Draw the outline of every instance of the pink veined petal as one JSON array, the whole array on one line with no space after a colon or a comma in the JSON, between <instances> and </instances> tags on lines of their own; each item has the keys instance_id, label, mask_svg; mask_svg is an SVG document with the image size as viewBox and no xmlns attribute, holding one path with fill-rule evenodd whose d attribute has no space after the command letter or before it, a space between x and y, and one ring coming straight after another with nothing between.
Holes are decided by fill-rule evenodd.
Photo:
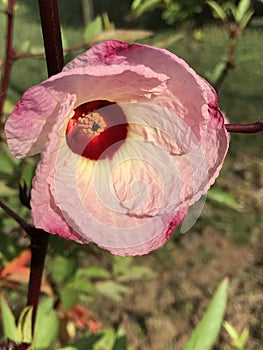
<instances>
[{"instance_id":1,"label":"pink veined petal","mask_svg":"<svg viewBox=\"0 0 263 350\"><path fill-rule=\"evenodd\" d=\"M69 225L75 232L79 232L84 241L91 241L104 248L118 255L139 255L144 254L163 245L169 238L174 228L182 222L186 212L184 208L176 213L174 211L150 217L137 217L128 213L125 208L118 207L117 199L115 193L109 193L112 189L111 170L111 160L104 160L97 162L78 157L70 152L69 152L65 144L61 148L56 162L55 171L54 195L56 204L60 209Z\"/></svg>"},{"instance_id":2,"label":"pink veined petal","mask_svg":"<svg viewBox=\"0 0 263 350\"><path fill-rule=\"evenodd\" d=\"M229 139L224 124L224 120L217 106L217 95L211 86L201 78L182 60L165 50L143 45L131 45L115 41L106 41L92 48L69 63L60 74L52 77L27 92L6 123L6 133L11 151L20 157L41 151L47 145L37 169L32 192L32 210L35 226L81 243L93 242L115 254L122 255L137 255L144 254L163 245L169 238L175 227L181 223L187 212L190 205L197 201L208 189L218 175L228 148ZM65 136L65 129L74 109L81 104L94 100L105 100L119 103L125 114L129 125L128 137L111 159L92 161L72 152L68 146ZM32 126L27 135L21 131L16 131L16 122L21 126L23 120Z\"/></svg>"},{"instance_id":3,"label":"pink veined petal","mask_svg":"<svg viewBox=\"0 0 263 350\"><path fill-rule=\"evenodd\" d=\"M105 67L91 67L76 69L72 71L59 73L38 85L27 90L8 119L5 125L5 131L9 148L12 154L18 158L22 158L42 152L48 139L48 135L58 117L58 113L61 104L65 103L66 97L69 94L76 96L76 102L74 108L85 102L100 99L104 99L116 102L125 100L135 99L144 100L165 93L165 82L167 79L166 75L158 74L143 66L135 67Z\"/></svg>"},{"instance_id":4,"label":"pink veined petal","mask_svg":"<svg viewBox=\"0 0 263 350\"><path fill-rule=\"evenodd\" d=\"M56 158L56 153L62 140L64 139L64 131L65 115L70 114L75 103L75 99L69 96L68 95L67 103L61 106L58 114L59 116L57 121L49 135L49 142L46 149L41 155L41 159L37 167L36 174L33 180L33 186L31 192L31 200L32 214L35 227L40 228L46 231L54 234L58 234L63 237L74 240L78 242L83 242L81 237L71 229L61 213L60 209L55 205L52 193L53 189L53 184L54 170Z\"/></svg>"},{"instance_id":5,"label":"pink veined petal","mask_svg":"<svg viewBox=\"0 0 263 350\"><path fill-rule=\"evenodd\" d=\"M63 108L61 108L61 104L66 103L65 95L61 93L61 98L59 103L42 85L38 85L26 91L5 124L5 131L9 148L12 154L18 158L22 158L39 153L43 151L48 138L48 135L52 128L54 123L57 118L59 113L63 113Z\"/></svg>"},{"instance_id":6,"label":"pink veined petal","mask_svg":"<svg viewBox=\"0 0 263 350\"><path fill-rule=\"evenodd\" d=\"M111 66L115 64L132 66L143 65L150 68L155 72L166 75L170 78L167 87L172 94L170 101L171 107L177 110L181 109L179 116L184 119L189 126L193 123L201 123L204 119L210 119L209 113L201 112L203 105L212 102L216 102L217 98L216 94L213 88L190 67L186 62L167 50L140 44L129 44L113 40L108 40L94 46L84 53L78 56L70 62L64 68L65 71L69 71L74 68L79 67L84 67L88 65L96 66L107 65ZM194 107L194 109L184 109L183 106L190 107Z\"/></svg>"}]
</instances>

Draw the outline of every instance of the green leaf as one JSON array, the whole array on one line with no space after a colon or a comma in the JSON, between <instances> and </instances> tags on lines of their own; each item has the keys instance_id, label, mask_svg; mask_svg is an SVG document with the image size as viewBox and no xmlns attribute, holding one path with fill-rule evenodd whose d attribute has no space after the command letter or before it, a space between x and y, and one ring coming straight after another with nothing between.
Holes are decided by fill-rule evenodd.
<instances>
[{"instance_id":1,"label":"green leaf","mask_svg":"<svg viewBox=\"0 0 263 350\"><path fill-rule=\"evenodd\" d=\"M21 313L18 320L18 324L19 340L20 343L24 342L25 343L31 344L33 339L32 334L32 315L33 307L28 306L24 308Z\"/></svg>"},{"instance_id":2,"label":"green leaf","mask_svg":"<svg viewBox=\"0 0 263 350\"><path fill-rule=\"evenodd\" d=\"M96 287L99 292L104 295L117 302L121 301L123 295L128 293L130 290L129 288L113 281L104 281L106 282L101 282L96 284Z\"/></svg>"},{"instance_id":3,"label":"green leaf","mask_svg":"<svg viewBox=\"0 0 263 350\"><path fill-rule=\"evenodd\" d=\"M7 303L3 297L1 297L1 311L2 317L3 331L5 338L9 339L15 342L16 343L18 343L19 339L18 335L18 331L16 325L15 318L12 312Z\"/></svg>"},{"instance_id":4,"label":"green leaf","mask_svg":"<svg viewBox=\"0 0 263 350\"><path fill-rule=\"evenodd\" d=\"M105 279L110 278L111 275L110 272L103 268L99 267L95 266L97 267L92 267L85 269L84 274L84 276L87 276L88 278L95 279Z\"/></svg>"},{"instance_id":5,"label":"green leaf","mask_svg":"<svg viewBox=\"0 0 263 350\"><path fill-rule=\"evenodd\" d=\"M142 39L144 39L152 35L153 33L149 31L141 30L135 30L117 29L113 29L111 30L103 31L96 35L92 36L89 40L89 44L93 44L106 40L114 40L114 39L127 42L133 42Z\"/></svg>"},{"instance_id":6,"label":"green leaf","mask_svg":"<svg viewBox=\"0 0 263 350\"><path fill-rule=\"evenodd\" d=\"M225 61L225 59L222 60L222 61L218 63L209 77L209 81L212 83L216 83L216 82L224 70L226 66Z\"/></svg>"},{"instance_id":7,"label":"green leaf","mask_svg":"<svg viewBox=\"0 0 263 350\"><path fill-rule=\"evenodd\" d=\"M112 350L127 350L127 342L125 333L123 329L121 328L119 328L117 332L117 336L114 344Z\"/></svg>"},{"instance_id":8,"label":"green leaf","mask_svg":"<svg viewBox=\"0 0 263 350\"><path fill-rule=\"evenodd\" d=\"M210 7L213 11L213 15L218 18L222 20L222 21L226 21L227 17L227 16L223 8L216 2L212 0L207 0L206 2Z\"/></svg>"},{"instance_id":9,"label":"green leaf","mask_svg":"<svg viewBox=\"0 0 263 350\"><path fill-rule=\"evenodd\" d=\"M136 10L141 4L143 0L134 0L131 5L131 9L134 10Z\"/></svg>"},{"instance_id":10,"label":"green leaf","mask_svg":"<svg viewBox=\"0 0 263 350\"><path fill-rule=\"evenodd\" d=\"M86 271L82 271L86 269L81 269L79 270L78 270L72 279L68 282L66 286L76 290L79 292L82 292L90 294L94 294L96 291L96 289L94 285L90 280L86 273L83 273Z\"/></svg>"},{"instance_id":11,"label":"green leaf","mask_svg":"<svg viewBox=\"0 0 263 350\"><path fill-rule=\"evenodd\" d=\"M216 340L220 330L225 310L227 298L227 291L229 282L226 277L220 284L215 293L202 319L197 326L193 332L190 338L185 345L184 350L210 350L214 344Z\"/></svg>"},{"instance_id":12,"label":"green leaf","mask_svg":"<svg viewBox=\"0 0 263 350\"><path fill-rule=\"evenodd\" d=\"M227 1L222 4L222 7L225 13L230 16L232 14L233 17L235 20L236 16L237 9L235 5L232 1Z\"/></svg>"},{"instance_id":13,"label":"green leaf","mask_svg":"<svg viewBox=\"0 0 263 350\"><path fill-rule=\"evenodd\" d=\"M20 183L24 183L25 182L28 187L31 187L32 179L33 178L35 174L35 170L37 161L36 159L30 158L31 159L27 159L26 162L23 166L20 176Z\"/></svg>"},{"instance_id":14,"label":"green leaf","mask_svg":"<svg viewBox=\"0 0 263 350\"><path fill-rule=\"evenodd\" d=\"M130 267L130 266L132 262L133 258L129 256L124 257L114 256L113 259L113 274L116 276L124 274Z\"/></svg>"},{"instance_id":15,"label":"green leaf","mask_svg":"<svg viewBox=\"0 0 263 350\"><path fill-rule=\"evenodd\" d=\"M250 20L254 13L254 11L252 10L248 10L244 15L240 21L240 27L243 31L246 28Z\"/></svg>"},{"instance_id":16,"label":"green leaf","mask_svg":"<svg viewBox=\"0 0 263 350\"><path fill-rule=\"evenodd\" d=\"M103 12L102 15L103 22L103 26L104 30L109 30L114 29L114 24L111 22L110 21L109 17L107 12Z\"/></svg>"},{"instance_id":17,"label":"green leaf","mask_svg":"<svg viewBox=\"0 0 263 350\"><path fill-rule=\"evenodd\" d=\"M112 328L107 328L102 332L102 336L100 340L93 346L92 350L108 350L113 348L116 338L116 333L114 329Z\"/></svg>"},{"instance_id":18,"label":"green leaf","mask_svg":"<svg viewBox=\"0 0 263 350\"><path fill-rule=\"evenodd\" d=\"M248 340L249 334L249 329L247 328L245 328L241 334L239 338L242 350L243 349L244 349L246 344Z\"/></svg>"},{"instance_id":19,"label":"green leaf","mask_svg":"<svg viewBox=\"0 0 263 350\"><path fill-rule=\"evenodd\" d=\"M126 273L121 276L117 277L117 281L120 282L126 282L143 279L150 279L155 277L156 275L152 269L148 267L138 265L140 266L132 266L127 270L124 272Z\"/></svg>"},{"instance_id":20,"label":"green leaf","mask_svg":"<svg viewBox=\"0 0 263 350\"><path fill-rule=\"evenodd\" d=\"M93 346L103 338L103 333L97 333L89 336L84 336L84 337L79 339L73 343L71 345L61 349L59 350L86 350L90 349L94 350L94 348ZM101 350L101 349L102 348L98 349Z\"/></svg>"},{"instance_id":21,"label":"green leaf","mask_svg":"<svg viewBox=\"0 0 263 350\"><path fill-rule=\"evenodd\" d=\"M223 325L225 329L229 335L232 341L235 342L236 342L236 341L239 337L237 332L233 326L229 323L226 320Z\"/></svg>"},{"instance_id":22,"label":"green leaf","mask_svg":"<svg viewBox=\"0 0 263 350\"><path fill-rule=\"evenodd\" d=\"M132 15L134 18L138 18L139 17L146 12L153 10L155 8L161 4L162 4L162 0L146 0L136 6L134 10L132 8Z\"/></svg>"},{"instance_id":23,"label":"green leaf","mask_svg":"<svg viewBox=\"0 0 263 350\"><path fill-rule=\"evenodd\" d=\"M14 169L16 165L18 165L20 161L11 156L11 155L6 145L3 145L0 150L0 171L2 174L11 175L14 173Z\"/></svg>"},{"instance_id":24,"label":"green leaf","mask_svg":"<svg viewBox=\"0 0 263 350\"><path fill-rule=\"evenodd\" d=\"M61 284L63 283L70 278L75 270L76 264L75 258L71 258L58 255L54 259L49 268L49 270L52 276L56 283Z\"/></svg>"},{"instance_id":25,"label":"green leaf","mask_svg":"<svg viewBox=\"0 0 263 350\"><path fill-rule=\"evenodd\" d=\"M250 6L250 0L240 0L238 5L237 8L236 15L235 19L237 23L240 23L241 20L248 10L249 10Z\"/></svg>"},{"instance_id":26,"label":"green leaf","mask_svg":"<svg viewBox=\"0 0 263 350\"><path fill-rule=\"evenodd\" d=\"M232 194L228 193L225 191L214 189L210 189L207 194L207 198L223 205L230 208L235 210L239 212L242 212L243 208L242 207L237 201L236 199Z\"/></svg>"},{"instance_id":27,"label":"green leaf","mask_svg":"<svg viewBox=\"0 0 263 350\"><path fill-rule=\"evenodd\" d=\"M40 303L38 307L35 327L34 346L34 350L47 349L53 349L53 345L57 338L59 327L59 322L56 313L53 309L53 300L50 298L44 298Z\"/></svg>"},{"instance_id":28,"label":"green leaf","mask_svg":"<svg viewBox=\"0 0 263 350\"><path fill-rule=\"evenodd\" d=\"M62 307L62 310L65 311L69 309L75 305L79 300L79 291L75 289L69 287L65 287L61 290L60 295Z\"/></svg>"},{"instance_id":29,"label":"green leaf","mask_svg":"<svg viewBox=\"0 0 263 350\"><path fill-rule=\"evenodd\" d=\"M3 110L5 114L11 114L15 106L13 102L8 99L5 99L4 106L3 105Z\"/></svg>"},{"instance_id":30,"label":"green leaf","mask_svg":"<svg viewBox=\"0 0 263 350\"><path fill-rule=\"evenodd\" d=\"M103 31L103 21L101 16L97 16L86 28L84 32L84 40L89 43L92 37L98 34Z\"/></svg>"},{"instance_id":31,"label":"green leaf","mask_svg":"<svg viewBox=\"0 0 263 350\"><path fill-rule=\"evenodd\" d=\"M5 181L1 180L0 181L0 189L1 197L9 197L13 196L18 195L18 190L11 188L10 187L6 185Z\"/></svg>"}]
</instances>

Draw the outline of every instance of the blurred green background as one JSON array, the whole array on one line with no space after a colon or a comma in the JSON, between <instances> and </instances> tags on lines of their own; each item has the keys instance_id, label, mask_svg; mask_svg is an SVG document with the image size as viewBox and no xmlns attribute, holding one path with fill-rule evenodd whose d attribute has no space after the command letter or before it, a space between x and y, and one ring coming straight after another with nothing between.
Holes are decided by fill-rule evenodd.
<instances>
[{"instance_id":1,"label":"blurred green background","mask_svg":"<svg viewBox=\"0 0 263 350\"><path fill-rule=\"evenodd\" d=\"M56 349L85 336L92 344L91 330L80 330L66 314L66 310L78 302L94 313L96 322L102 324L105 330L100 345L90 345L92 349L110 349L109 343L118 333L123 342L119 349L125 349L128 342L133 349L180 349L200 318L217 284L227 275L231 276L230 293L226 318L240 333L246 326L249 330L248 349L258 350L263 342L263 300L262 296L263 274L262 240L263 185L262 132L254 135L231 134L230 149L220 176L208 194L204 210L200 218L187 234L181 234L179 229L171 240L162 248L146 256L131 258L116 258L92 245L82 246L52 236L47 264L46 279L53 289L53 295L47 295L54 303L60 300L63 310L60 328L53 327L60 334ZM131 1L96 0L93 7L93 18L106 12L116 28L151 30L153 35L139 41L152 45L164 47L186 60L200 75L209 80L217 64L226 58L230 39L221 21L215 20L209 7L201 1L176 2L183 4L186 15L179 19L173 16L163 15L162 7L149 12L134 20L130 14ZM228 74L219 92L219 105L230 123L250 123L262 118L263 86L263 21L259 1L254 1L257 11L238 43L235 58L235 69ZM30 213L18 200L18 182L25 181L30 186L37 158L19 161L11 157L3 141L0 146L0 199L8 204L23 217L30 221ZM43 47L37 2L32 0L19 0L16 7L14 41L18 53L43 53ZM5 109L6 117L27 88L46 79L47 74L44 57L18 59L13 66ZM83 44L92 30L85 25L82 1L59 0L64 49ZM0 264L2 268L28 246L28 240L16 223L0 211L0 239L1 243ZM26 301L26 284L24 280L11 284L2 283L2 291L14 311L18 313ZM223 330L214 349L235 349L227 332ZM0 58L4 57L6 18L0 13ZM67 62L83 50L64 54ZM3 10L6 2L2 0L0 4ZM173 13L183 13L182 9Z\"/></svg>"}]
</instances>

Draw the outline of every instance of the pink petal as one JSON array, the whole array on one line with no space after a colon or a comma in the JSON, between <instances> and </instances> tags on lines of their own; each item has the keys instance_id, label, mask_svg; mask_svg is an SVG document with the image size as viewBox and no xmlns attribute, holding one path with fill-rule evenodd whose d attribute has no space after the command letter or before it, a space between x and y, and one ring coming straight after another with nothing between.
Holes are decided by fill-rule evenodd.
<instances>
[{"instance_id":1,"label":"pink petal","mask_svg":"<svg viewBox=\"0 0 263 350\"><path fill-rule=\"evenodd\" d=\"M18 158L23 158L43 151L48 138L48 135L57 119L59 111L63 113L61 105L65 103L69 93L76 98L74 108L84 102L100 99L105 99L118 102L119 101L135 99L144 100L158 95L165 92L165 82L168 78L164 75L155 73L150 69L143 66L136 67L96 67L78 68L68 72L63 72L52 77L38 85L27 90L8 119L5 125L5 131L7 138L8 145L12 154ZM124 84L127 86L123 89Z\"/></svg>"},{"instance_id":2,"label":"pink petal","mask_svg":"<svg viewBox=\"0 0 263 350\"><path fill-rule=\"evenodd\" d=\"M217 105L217 96L212 87L195 73L185 62L167 51L143 45L131 45L114 41L107 41L96 46L72 61L66 66L63 72L29 90L6 123L6 133L11 151L20 157L45 149L37 169L32 192L32 210L35 226L81 243L93 242L115 254L122 255L133 255L144 254L163 245L169 238L175 227L181 223L191 205L203 195L213 183L218 175L228 148L229 141L222 116ZM129 122L128 137L111 159L107 158L96 161L90 160L72 152L66 141L65 130L75 107L92 100L105 100L119 103ZM26 133L16 129L16 121L21 128L22 122L33 127Z\"/></svg>"},{"instance_id":3,"label":"pink petal","mask_svg":"<svg viewBox=\"0 0 263 350\"><path fill-rule=\"evenodd\" d=\"M53 186L54 171L56 156L56 150L59 149L59 145L64 138L64 116L72 110L72 105L76 102L68 97L67 104L62 106L64 107L63 113L59 113L59 117L52 131L49 135L49 142L46 149L42 154L41 159L37 167L35 176L33 180L33 186L31 192L31 200L32 214L35 226L43 229L48 232L58 234L63 237L75 240L79 242L83 242L80 236L72 230L64 219L59 208L55 205L52 193L54 191Z\"/></svg>"},{"instance_id":4,"label":"pink petal","mask_svg":"<svg viewBox=\"0 0 263 350\"><path fill-rule=\"evenodd\" d=\"M52 128L55 121L61 114L64 115L64 110L63 105L67 103L66 96L62 93L60 101L56 100L42 85L38 85L31 88L25 92L22 98L18 103L13 112L9 117L5 125L5 131L9 148L12 154L18 158L23 158L43 151L47 141L48 135Z\"/></svg>"}]
</instances>

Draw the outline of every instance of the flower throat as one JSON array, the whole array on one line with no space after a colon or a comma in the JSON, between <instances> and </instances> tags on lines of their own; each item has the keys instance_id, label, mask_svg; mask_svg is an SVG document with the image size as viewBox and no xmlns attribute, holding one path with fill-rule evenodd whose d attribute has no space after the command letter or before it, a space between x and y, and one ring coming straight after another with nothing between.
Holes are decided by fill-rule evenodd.
<instances>
[{"instance_id":1,"label":"flower throat","mask_svg":"<svg viewBox=\"0 0 263 350\"><path fill-rule=\"evenodd\" d=\"M96 100L82 104L74 110L74 116L69 120L66 131L66 140L69 147L73 152L91 160L95 160L108 158L112 158L114 154L125 141L128 131L128 126L127 119L120 106L116 103L105 100Z\"/></svg>"}]
</instances>

